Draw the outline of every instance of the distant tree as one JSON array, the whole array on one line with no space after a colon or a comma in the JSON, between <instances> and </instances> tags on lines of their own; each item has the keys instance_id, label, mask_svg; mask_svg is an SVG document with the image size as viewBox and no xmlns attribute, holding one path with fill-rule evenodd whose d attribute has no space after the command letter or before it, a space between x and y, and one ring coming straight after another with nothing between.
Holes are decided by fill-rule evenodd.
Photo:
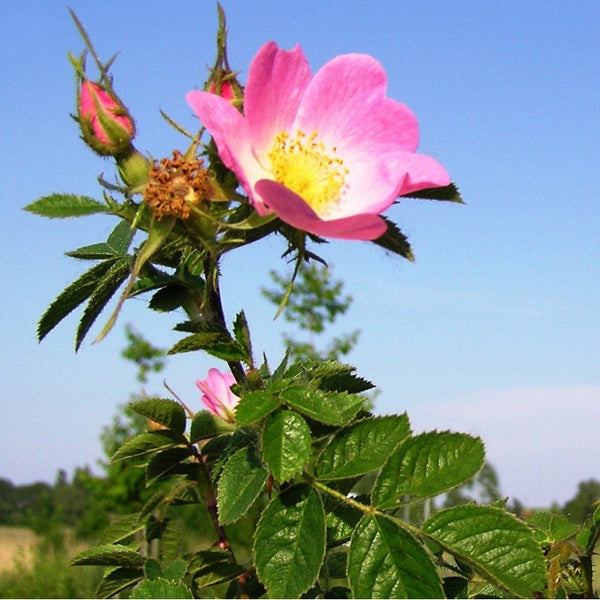
<instances>
[{"instance_id":1,"label":"distant tree","mask_svg":"<svg viewBox=\"0 0 600 600\"><path fill-rule=\"evenodd\" d=\"M486 462L481 470L473 479L462 486L450 491L446 494L443 506L447 507L476 502L483 504L488 504L499 500L502 496L499 487L499 482L497 472L491 464Z\"/></svg>"},{"instance_id":2,"label":"distant tree","mask_svg":"<svg viewBox=\"0 0 600 600\"><path fill-rule=\"evenodd\" d=\"M283 314L286 321L294 324L300 331L308 333L308 339L301 341L288 333L283 334L283 345L289 349L292 360L339 359L350 352L358 341L360 330L334 337L323 350L316 349L316 338L324 332L328 324L333 324L338 317L346 313L353 300L351 295L343 294L343 284L342 280L332 281L331 268L314 262L302 266L293 285L293 292L287 300ZM272 269L270 275L276 287L271 289L261 288L262 295L275 305L280 306L288 291L288 279Z\"/></svg>"},{"instance_id":3,"label":"distant tree","mask_svg":"<svg viewBox=\"0 0 600 600\"><path fill-rule=\"evenodd\" d=\"M600 482L594 479L590 479L579 483L577 494L570 500L566 502L562 509L563 514L571 521L575 523L584 523L587 518L591 516L600 500Z\"/></svg>"}]
</instances>

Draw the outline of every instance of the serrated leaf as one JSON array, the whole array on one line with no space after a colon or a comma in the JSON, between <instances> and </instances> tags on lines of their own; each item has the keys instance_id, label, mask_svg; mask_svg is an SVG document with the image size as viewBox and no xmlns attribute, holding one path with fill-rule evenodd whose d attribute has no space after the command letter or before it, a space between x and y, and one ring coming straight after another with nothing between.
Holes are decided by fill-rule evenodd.
<instances>
[{"instance_id":1,"label":"serrated leaf","mask_svg":"<svg viewBox=\"0 0 600 600\"><path fill-rule=\"evenodd\" d=\"M311 370L311 377L318 380L318 386L322 391L341 392L346 392L354 394L363 392L373 388L373 384L365 379L354 374L355 367L340 363L336 361L327 360L319 363L317 367Z\"/></svg>"},{"instance_id":2,"label":"serrated leaf","mask_svg":"<svg viewBox=\"0 0 600 600\"><path fill-rule=\"evenodd\" d=\"M108 572L103 578L96 591L97 598L108 598L114 596L128 588L133 586L141 580L143 576L143 572L141 568L131 568L119 567Z\"/></svg>"},{"instance_id":3,"label":"serrated leaf","mask_svg":"<svg viewBox=\"0 0 600 600\"><path fill-rule=\"evenodd\" d=\"M231 432L235 430L235 426L216 416L205 409L196 413L192 420L190 432L190 443L196 443L198 440L210 438L221 434Z\"/></svg>"},{"instance_id":4,"label":"serrated leaf","mask_svg":"<svg viewBox=\"0 0 600 600\"><path fill-rule=\"evenodd\" d=\"M120 258L114 263L98 282L90 297L79 324L76 335L76 350L78 350L83 340L91 327L108 302L130 273L128 258Z\"/></svg>"},{"instance_id":5,"label":"serrated leaf","mask_svg":"<svg viewBox=\"0 0 600 600\"><path fill-rule=\"evenodd\" d=\"M106 273L115 263L117 259L111 259L96 265L87 271L63 290L56 299L52 302L39 321L37 331L38 341L40 341L65 317L90 296L102 278Z\"/></svg>"},{"instance_id":6,"label":"serrated leaf","mask_svg":"<svg viewBox=\"0 0 600 600\"><path fill-rule=\"evenodd\" d=\"M173 599L194 598L191 591L182 581L176 582L159 577L153 580L145 580L139 583L132 591L131 598L140 599Z\"/></svg>"},{"instance_id":7,"label":"serrated leaf","mask_svg":"<svg viewBox=\"0 0 600 600\"><path fill-rule=\"evenodd\" d=\"M310 455L311 436L309 427L303 418L297 413L287 410L283 410L269 416L265 424L262 437L262 455L264 462L277 481L284 482L301 472Z\"/></svg>"},{"instance_id":8,"label":"serrated leaf","mask_svg":"<svg viewBox=\"0 0 600 600\"><path fill-rule=\"evenodd\" d=\"M178 558L165 568L162 576L166 579L171 580L175 580L182 579L185 575L187 571L187 565L186 561L182 558Z\"/></svg>"},{"instance_id":9,"label":"serrated leaf","mask_svg":"<svg viewBox=\"0 0 600 600\"><path fill-rule=\"evenodd\" d=\"M183 461L189 458L191 453L189 449L184 447L176 447L172 448L168 448L155 454L150 460L146 468L146 479L148 484L155 480L159 479L164 476L177 470Z\"/></svg>"},{"instance_id":10,"label":"serrated leaf","mask_svg":"<svg viewBox=\"0 0 600 600\"><path fill-rule=\"evenodd\" d=\"M188 295L188 290L182 285L174 284L176 285L168 285L158 290L152 297L149 303L149 308L158 312L170 312L181 307Z\"/></svg>"},{"instance_id":11,"label":"serrated leaf","mask_svg":"<svg viewBox=\"0 0 600 600\"><path fill-rule=\"evenodd\" d=\"M409 533L388 519L380 515L364 515L352 535L348 556L347 570L349 583L355 598L443 598L442 584L436 569L427 550Z\"/></svg>"},{"instance_id":12,"label":"serrated leaf","mask_svg":"<svg viewBox=\"0 0 600 600\"><path fill-rule=\"evenodd\" d=\"M387 226L386 232L382 236L372 241L376 244L387 250L399 255L411 261L414 261L414 256L410 245L407 238L394 223L385 217L381 217L385 222Z\"/></svg>"},{"instance_id":13,"label":"serrated leaf","mask_svg":"<svg viewBox=\"0 0 600 600\"><path fill-rule=\"evenodd\" d=\"M579 530L579 526L570 522L565 516L559 513L552 513L544 511L536 511L527 519L527 523L546 534L546 541L550 543L560 542L569 538L576 534Z\"/></svg>"},{"instance_id":14,"label":"serrated leaf","mask_svg":"<svg viewBox=\"0 0 600 600\"><path fill-rule=\"evenodd\" d=\"M317 421L330 425L343 426L349 423L364 404L364 398L353 394L325 392L304 387L294 387L283 391L280 396L289 406Z\"/></svg>"},{"instance_id":15,"label":"serrated leaf","mask_svg":"<svg viewBox=\"0 0 600 600\"><path fill-rule=\"evenodd\" d=\"M251 357L252 353L250 334L248 324L243 310L236 317L233 326L233 330L235 339L239 345L244 351L248 357Z\"/></svg>"},{"instance_id":16,"label":"serrated leaf","mask_svg":"<svg viewBox=\"0 0 600 600\"><path fill-rule=\"evenodd\" d=\"M454 488L468 481L482 468L485 459L484 446L480 439L465 434L446 432L428 432L405 440L387 460L374 484L372 495L372 503L379 508L388 508L396 504L402 495L415 496L421 499L434 496Z\"/></svg>"},{"instance_id":17,"label":"serrated leaf","mask_svg":"<svg viewBox=\"0 0 600 600\"><path fill-rule=\"evenodd\" d=\"M107 239L106 243L113 251L117 255L122 255L126 254L135 234L135 230L128 221L121 220L113 230Z\"/></svg>"},{"instance_id":18,"label":"serrated leaf","mask_svg":"<svg viewBox=\"0 0 600 600\"><path fill-rule=\"evenodd\" d=\"M112 457L110 461L115 462L130 458L143 456L171 447L181 444L183 440L178 436L167 430L159 430L139 434L128 440L118 449Z\"/></svg>"},{"instance_id":19,"label":"serrated leaf","mask_svg":"<svg viewBox=\"0 0 600 600\"><path fill-rule=\"evenodd\" d=\"M162 398L149 398L129 404L129 408L138 414L159 424L176 433L181 434L185 431L186 425L186 416L185 411L181 404L173 400Z\"/></svg>"},{"instance_id":20,"label":"serrated leaf","mask_svg":"<svg viewBox=\"0 0 600 600\"><path fill-rule=\"evenodd\" d=\"M77 554L71 561L71 565L88 565L117 566L129 568L141 567L145 563L145 558L133 550L121 545L115 544L108 544L94 547Z\"/></svg>"},{"instance_id":21,"label":"serrated leaf","mask_svg":"<svg viewBox=\"0 0 600 600\"><path fill-rule=\"evenodd\" d=\"M70 194L54 194L40 198L27 206L23 209L35 214L51 218L65 218L83 216L99 213L104 213L111 212L110 208L105 204L86 196Z\"/></svg>"},{"instance_id":22,"label":"serrated leaf","mask_svg":"<svg viewBox=\"0 0 600 600\"><path fill-rule=\"evenodd\" d=\"M264 511L258 523L254 540L253 548L256 569L260 580L267 588L269 596L273 598L297 598L313 584L317 577L325 554L325 519L323 507L319 495L311 488L303 483L292 486L273 498Z\"/></svg>"},{"instance_id":23,"label":"serrated leaf","mask_svg":"<svg viewBox=\"0 0 600 600\"><path fill-rule=\"evenodd\" d=\"M139 521L139 515L133 514L119 518L106 529L102 533L96 545L116 544L124 540L134 534L144 529L145 523Z\"/></svg>"},{"instance_id":24,"label":"serrated leaf","mask_svg":"<svg viewBox=\"0 0 600 600\"><path fill-rule=\"evenodd\" d=\"M540 548L534 539L532 531L528 526L503 510L487 506L456 506L436 513L423 525L423 532L450 553L473 568L494 585L504 589L514 596L534 597L534 592L542 593L546 580L545 560Z\"/></svg>"},{"instance_id":25,"label":"serrated leaf","mask_svg":"<svg viewBox=\"0 0 600 600\"><path fill-rule=\"evenodd\" d=\"M203 350L212 355L218 358L229 361L244 361L248 358L243 350L235 340L231 339L227 334L215 332L199 332L186 337L175 344L167 353L172 354Z\"/></svg>"},{"instance_id":26,"label":"serrated leaf","mask_svg":"<svg viewBox=\"0 0 600 600\"><path fill-rule=\"evenodd\" d=\"M114 258L116 256L114 251L106 242L103 242L81 247L73 251L64 253L68 256L84 260L94 260Z\"/></svg>"},{"instance_id":27,"label":"serrated leaf","mask_svg":"<svg viewBox=\"0 0 600 600\"><path fill-rule=\"evenodd\" d=\"M235 408L235 420L238 425L242 427L252 424L264 418L278 408L281 402L278 396L267 391L258 390L245 394Z\"/></svg>"},{"instance_id":28,"label":"serrated leaf","mask_svg":"<svg viewBox=\"0 0 600 600\"><path fill-rule=\"evenodd\" d=\"M268 476L268 471L264 468L256 451L253 446L247 446L233 454L223 467L218 483L217 492L219 519L222 524L228 524L237 520L247 512L259 495L266 483Z\"/></svg>"},{"instance_id":29,"label":"serrated leaf","mask_svg":"<svg viewBox=\"0 0 600 600\"><path fill-rule=\"evenodd\" d=\"M342 479L364 474L381 467L388 457L404 439L410 435L410 428L407 414L399 416L395 415L380 417L368 418L360 421L347 428L340 430L326 447L318 459L316 468L319 479Z\"/></svg>"}]
</instances>

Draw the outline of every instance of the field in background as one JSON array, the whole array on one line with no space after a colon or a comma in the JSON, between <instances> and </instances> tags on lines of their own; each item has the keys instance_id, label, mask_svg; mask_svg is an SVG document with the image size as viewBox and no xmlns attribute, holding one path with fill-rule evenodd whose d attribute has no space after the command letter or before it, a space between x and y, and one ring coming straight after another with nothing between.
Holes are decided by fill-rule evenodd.
<instances>
[{"instance_id":1,"label":"field in background","mask_svg":"<svg viewBox=\"0 0 600 600\"><path fill-rule=\"evenodd\" d=\"M36 544L38 541L38 536L29 529L23 528L0 526L0 573L14 569L17 563L23 566L31 567Z\"/></svg>"}]
</instances>

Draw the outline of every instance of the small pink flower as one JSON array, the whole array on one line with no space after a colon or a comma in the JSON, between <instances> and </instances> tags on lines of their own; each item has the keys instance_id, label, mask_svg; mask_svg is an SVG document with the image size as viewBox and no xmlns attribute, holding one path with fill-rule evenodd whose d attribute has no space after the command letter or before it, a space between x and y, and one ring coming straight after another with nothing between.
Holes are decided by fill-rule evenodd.
<instances>
[{"instance_id":1,"label":"small pink flower","mask_svg":"<svg viewBox=\"0 0 600 600\"><path fill-rule=\"evenodd\" d=\"M84 139L92 148L101 154L113 156L128 147L135 133L133 120L123 105L114 97L95 82L84 80L81 84L78 109L80 122Z\"/></svg>"},{"instance_id":2,"label":"small pink flower","mask_svg":"<svg viewBox=\"0 0 600 600\"><path fill-rule=\"evenodd\" d=\"M221 373L218 369L210 368L208 377L204 380L200 380L196 381L196 385L203 393L201 400L202 402L210 412L230 423L234 423L234 410L240 398L231 391L230 387L237 382L231 373Z\"/></svg>"},{"instance_id":3,"label":"small pink flower","mask_svg":"<svg viewBox=\"0 0 600 600\"><path fill-rule=\"evenodd\" d=\"M387 77L381 65L370 56L358 54L343 55L333 59L312 76L305 55L299 46L286 52L270 41L260 49L250 65L245 91L243 115L224 98L202 91L191 91L185 97L214 138L223 163L235 173L257 212L261 215L273 213L296 228L326 237L373 240L386 232L386 224L379 214L388 208L397 197L422 189L448 185L450 180L446 169L431 157L415 154L419 136L417 119L406 106L386 97Z\"/></svg>"}]
</instances>

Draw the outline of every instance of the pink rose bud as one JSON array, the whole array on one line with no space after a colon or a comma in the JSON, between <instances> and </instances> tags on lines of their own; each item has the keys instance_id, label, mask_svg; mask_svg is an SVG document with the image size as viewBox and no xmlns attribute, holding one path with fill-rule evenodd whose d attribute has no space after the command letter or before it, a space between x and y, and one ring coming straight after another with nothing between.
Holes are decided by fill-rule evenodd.
<instances>
[{"instance_id":1,"label":"pink rose bud","mask_svg":"<svg viewBox=\"0 0 600 600\"><path fill-rule=\"evenodd\" d=\"M87 80L83 80L79 93L78 102L78 118L81 128L84 141L100 155L109 156L117 156L129 148L135 133L135 128L133 120L126 108L114 94L110 93L97 83Z\"/></svg>"},{"instance_id":2,"label":"pink rose bud","mask_svg":"<svg viewBox=\"0 0 600 600\"><path fill-rule=\"evenodd\" d=\"M211 82L208 92L219 95L227 100L231 101L236 99L236 95L233 84L228 80L224 80L220 82L220 90L217 82Z\"/></svg>"},{"instance_id":3,"label":"pink rose bud","mask_svg":"<svg viewBox=\"0 0 600 600\"><path fill-rule=\"evenodd\" d=\"M201 400L202 402L210 412L230 423L234 423L234 410L240 399L240 398L231 391L230 387L237 382L231 373L222 373L217 369L213 368L209 370L209 376L204 380L200 380L196 381L196 385L203 393Z\"/></svg>"}]
</instances>

